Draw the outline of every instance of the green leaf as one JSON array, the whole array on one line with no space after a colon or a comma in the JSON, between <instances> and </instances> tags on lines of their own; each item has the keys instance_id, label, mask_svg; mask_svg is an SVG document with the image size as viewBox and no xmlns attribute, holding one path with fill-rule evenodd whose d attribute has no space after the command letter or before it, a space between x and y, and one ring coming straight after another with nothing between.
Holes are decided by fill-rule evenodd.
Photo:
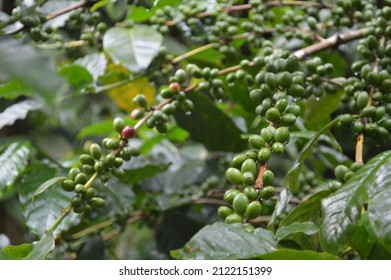
<instances>
[{"instance_id":1,"label":"green leaf","mask_svg":"<svg viewBox=\"0 0 391 280\"><path fill-rule=\"evenodd\" d=\"M74 61L74 64L82 66L91 74L95 82L96 81L97 81L99 77L104 75L107 65L107 61L106 56L102 53L93 53L80 58Z\"/></svg>"},{"instance_id":2,"label":"green leaf","mask_svg":"<svg viewBox=\"0 0 391 280\"><path fill-rule=\"evenodd\" d=\"M33 246L31 252L23 259L28 260L44 260L48 253L49 253L54 249L55 245L55 236L53 232L51 231L46 232L43 236L37 243L33 244Z\"/></svg>"},{"instance_id":3,"label":"green leaf","mask_svg":"<svg viewBox=\"0 0 391 280\"><path fill-rule=\"evenodd\" d=\"M150 64L158 53L163 40L163 38L161 34L150 27L146 25L137 25L130 29L116 27L109 29L105 34L103 40L103 45L106 52L108 52L115 63L122 65L134 72L141 72L149 67Z\"/></svg>"},{"instance_id":4,"label":"green leaf","mask_svg":"<svg viewBox=\"0 0 391 280\"><path fill-rule=\"evenodd\" d=\"M34 202L32 199L37 190L38 187L48 180L57 176L58 171L51 167L41 164L29 166L29 170L24 176L22 182L18 184L19 190L19 198L23 215L26 221L26 225L38 236L42 236L49 227L51 226L61 213L64 208L69 204L74 194L66 192L59 185L48 189L40 195L35 197ZM76 219L77 215L72 212L60 225L57 229L59 231L68 227L71 222Z\"/></svg>"},{"instance_id":5,"label":"green leaf","mask_svg":"<svg viewBox=\"0 0 391 280\"><path fill-rule=\"evenodd\" d=\"M281 191L279 200L277 204L276 205L269 223L268 224L268 229L273 231L276 229L274 229L276 221L280 215L285 213L286 210L289 203L293 196L289 189L284 188L282 191Z\"/></svg>"},{"instance_id":6,"label":"green leaf","mask_svg":"<svg viewBox=\"0 0 391 280\"><path fill-rule=\"evenodd\" d=\"M54 185L56 183L63 180L67 179L67 177L61 176L60 177L56 177L52 178L45 182L41 185L38 188L34 193L32 199L32 200L36 199L34 198L39 195L45 191L50 187Z\"/></svg>"},{"instance_id":7,"label":"green leaf","mask_svg":"<svg viewBox=\"0 0 391 280\"><path fill-rule=\"evenodd\" d=\"M29 99L30 100L25 100L10 106L1 113L0 114L0 130L4 127L9 125L13 125L17 120L21 119L25 119L27 115L30 111L37 110L42 108L42 104L38 101Z\"/></svg>"},{"instance_id":8,"label":"green leaf","mask_svg":"<svg viewBox=\"0 0 391 280\"><path fill-rule=\"evenodd\" d=\"M353 175L351 179L332 195L322 201L323 217L323 223L321 229L321 241L326 251L336 253L349 241L357 227L359 219L363 210L363 205L368 202L368 210L370 223L379 241L389 250L391 249L391 242L390 238L391 232L391 220L390 209L391 205L388 199L391 189L391 176L389 175L391 171L391 151L387 151L377 155L369 161Z\"/></svg>"},{"instance_id":9,"label":"green leaf","mask_svg":"<svg viewBox=\"0 0 391 280\"><path fill-rule=\"evenodd\" d=\"M142 165L138 165L137 168L132 169L128 170L125 170L125 174L121 179L122 182L128 185L130 185L152 177L157 174L166 171L167 169L170 165L169 163L164 164L160 164L154 165L156 164L148 163L147 161Z\"/></svg>"},{"instance_id":10,"label":"green leaf","mask_svg":"<svg viewBox=\"0 0 391 280\"><path fill-rule=\"evenodd\" d=\"M287 226L281 227L278 229L276 233L276 237L277 241L280 241L284 239L290 235L298 233L303 233L307 235L312 235L316 234L319 230L319 229L314 223L310 222L302 222L304 223L298 222L294 222Z\"/></svg>"},{"instance_id":11,"label":"green leaf","mask_svg":"<svg viewBox=\"0 0 391 280\"><path fill-rule=\"evenodd\" d=\"M341 99L344 94L344 90L340 90L334 94L324 94L321 98L312 97L308 99L306 106L305 117L304 117L306 125L309 129L317 130L321 128L330 122L330 118L331 114L335 112L338 108L340 104Z\"/></svg>"},{"instance_id":12,"label":"green leaf","mask_svg":"<svg viewBox=\"0 0 391 280\"><path fill-rule=\"evenodd\" d=\"M36 50L31 45L23 44L22 40L18 40L7 37L4 39L0 40L0 81L6 81L15 78L17 79L27 86L48 103L52 103L64 84L62 79L57 74L54 69L54 64L50 58L45 54Z\"/></svg>"},{"instance_id":13,"label":"green leaf","mask_svg":"<svg viewBox=\"0 0 391 280\"><path fill-rule=\"evenodd\" d=\"M200 230L182 249L176 250L171 252L172 257L179 259L190 259L194 260L215 259L225 260L228 259L246 259L255 258L275 250L276 242L272 233L261 228L257 228L253 233L248 232L241 224L236 224L232 225L219 222L212 225L207 226Z\"/></svg>"},{"instance_id":14,"label":"green leaf","mask_svg":"<svg viewBox=\"0 0 391 280\"><path fill-rule=\"evenodd\" d=\"M12 79L8 82L3 84L0 84L0 96L1 98L10 99L15 99L20 96L32 96L32 92L24 85L17 80L16 79Z\"/></svg>"},{"instance_id":15,"label":"green leaf","mask_svg":"<svg viewBox=\"0 0 391 280\"><path fill-rule=\"evenodd\" d=\"M322 253L314 251L306 250L283 249L278 249L277 251L271 252L260 256L261 259L266 260L336 260L340 259L336 256L328 253Z\"/></svg>"},{"instance_id":16,"label":"green leaf","mask_svg":"<svg viewBox=\"0 0 391 280\"><path fill-rule=\"evenodd\" d=\"M336 118L317 132L307 143L303 148L292 167L288 172L284 180L284 186L290 189L294 193L299 191L299 177L302 165L303 165L306 159L312 155L312 148L315 143L317 143L318 138L327 131L335 125L339 120L339 118Z\"/></svg>"},{"instance_id":17,"label":"green leaf","mask_svg":"<svg viewBox=\"0 0 391 280\"><path fill-rule=\"evenodd\" d=\"M360 255L362 259L367 259L370 253L371 252L375 242L370 238L368 233L364 225L359 225L356 229L353 234L349 243Z\"/></svg>"},{"instance_id":18,"label":"green leaf","mask_svg":"<svg viewBox=\"0 0 391 280\"><path fill-rule=\"evenodd\" d=\"M23 174L26 168L28 163L28 159L31 151L31 146L29 142L23 141L18 141L8 145L4 145L0 147L0 200L5 197L6 197L9 192L11 192L15 181Z\"/></svg>"},{"instance_id":19,"label":"green leaf","mask_svg":"<svg viewBox=\"0 0 391 280\"><path fill-rule=\"evenodd\" d=\"M311 196L307 199L294 208L285 218L280 221L280 227L285 227L295 222L306 222L310 221L316 223L318 222L320 216L321 206L321 200L326 197L330 194L330 190L322 190Z\"/></svg>"},{"instance_id":20,"label":"green leaf","mask_svg":"<svg viewBox=\"0 0 391 280\"><path fill-rule=\"evenodd\" d=\"M62 66L59 70L59 73L66 78L67 78L69 84L74 87L78 90L79 90L93 82L93 78L91 74L83 67L79 65L69 64L71 65L66 65Z\"/></svg>"},{"instance_id":21,"label":"green leaf","mask_svg":"<svg viewBox=\"0 0 391 280\"><path fill-rule=\"evenodd\" d=\"M24 244L23 244L15 246L11 245L6 247L2 249L2 252L7 255L8 258L13 259L22 259L28 255L30 253L32 245L30 243L26 243Z\"/></svg>"},{"instance_id":22,"label":"green leaf","mask_svg":"<svg viewBox=\"0 0 391 280\"><path fill-rule=\"evenodd\" d=\"M198 109L193 111L189 114L185 114L183 110L178 109L175 115L176 120L178 124L189 132L192 139L203 144L208 150L217 151L224 151L237 152L242 151L247 148L247 141L241 138L241 132L235 125L231 118L217 108L213 102L206 96L198 92L187 93L188 98L194 103L194 107Z\"/></svg>"},{"instance_id":23,"label":"green leaf","mask_svg":"<svg viewBox=\"0 0 391 280\"><path fill-rule=\"evenodd\" d=\"M239 104L241 105L243 109L250 112L254 112L256 105L256 103L251 100L248 89L246 85L242 83L230 83L225 87L226 91L234 102L234 103Z\"/></svg>"}]
</instances>

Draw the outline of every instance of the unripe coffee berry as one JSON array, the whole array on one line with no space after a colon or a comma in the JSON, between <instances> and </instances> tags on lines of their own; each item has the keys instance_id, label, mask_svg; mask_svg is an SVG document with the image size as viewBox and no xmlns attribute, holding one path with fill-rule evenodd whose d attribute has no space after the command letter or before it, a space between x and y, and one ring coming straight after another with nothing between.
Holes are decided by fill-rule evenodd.
<instances>
[{"instance_id":1,"label":"unripe coffee berry","mask_svg":"<svg viewBox=\"0 0 391 280\"><path fill-rule=\"evenodd\" d=\"M233 206L235 213L239 214L240 215L244 214L248 204L249 204L249 201L247 197L244 193L240 193L236 195L233 200Z\"/></svg>"},{"instance_id":2,"label":"unripe coffee berry","mask_svg":"<svg viewBox=\"0 0 391 280\"><path fill-rule=\"evenodd\" d=\"M93 198L88 202L90 206L91 205L94 208L103 208L105 206L105 202L102 198L96 197Z\"/></svg>"},{"instance_id":3,"label":"unripe coffee berry","mask_svg":"<svg viewBox=\"0 0 391 280\"><path fill-rule=\"evenodd\" d=\"M272 186L264 186L260 191L260 197L263 199L268 199L272 198L275 194L275 188Z\"/></svg>"},{"instance_id":4,"label":"unripe coffee berry","mask_svg":"<svg viewBox=\"0 0 391 280\"><path fill-rule=\"evenodd\" d=\"M226 206L220 206L218 209L218 213L219 217L220 217L225 220L229 215L233 213L232 209Z\"/></svg>"},{"instance_id":5,"label":"unripe coffee berry","mask_svg":"<svg viewBox=\"0 0 391 280\"><path fill-rule=\"evenodd\" d=\"M125 126L125 123L123 119L121 118L115 118L113 122L113 127L116 132L120 133Z\"/></svg>"},{"instance_id":6,"label":"unripe coffee berry","mask_svg":"<svg viewBox=\"0 0 391 280\"><path fill-rule=\"evenodd\" d=\"M89 151L90 149L90 155L95 159L100 159L100 158L102 155L102 150L100 146L98 144L95 143L91 144Z\"/></svg>"},{"instance_id":7,"label":"unripe coffee berry","mask_svg":"<svg viewBox=\"0 0 391 280\"><path fill-rule=\"evenodd\" d=\"M245 214L247 218L247 219L251 220L256 218L261 214L262 210L262 206L260 202L258 201L252 201L251 204L250 202L246 208Z\"/></svg>"},{"instance_id":8,"label":"unripe coffee berry","mask_svg":"<svg viewBox=\"0 0 391 280\"><path fill-rule=\"evenodd\" d=\"M126 126L122 129L121 134L122 138L127 139L131 138L133 137L135 133L135 129L131 126Z\"/></svg>"},{"instance_id":9,"label":"unripe coffee berry","mask_svg":"<svg viewBox=\"0 0 391 280\"><path fill-rule=\"evenodd\" d=\"M225 220L226 223L231 224L238 223L242 223L243 219L241 216L235 213L228 215Z\"/></svg>"},{"instance_id":10,"label":"unripe coffee berry","mask_svg":"<svg viewBox=\"0 0 391 280\"><path fill-rule=\"evenodd\" d=\"M229 181L230 182L235 185L241 185L242 181L242 175L240 171L238 169L231 167L232 168L228 168L226 172L226 176Z\"/></svg>"},{"instance_id":11,"label":"unripe coffee berry","mask_svg":"<svg viewBox=\"0 0 391 280\"><path fill-rule=\"evenodd\" d=\"M240 193L241 192L237 189L230 189L226 191L224 195L223 199L229 203L232 204L233 200L236 195Z\"/></svg>"}]
</instances>

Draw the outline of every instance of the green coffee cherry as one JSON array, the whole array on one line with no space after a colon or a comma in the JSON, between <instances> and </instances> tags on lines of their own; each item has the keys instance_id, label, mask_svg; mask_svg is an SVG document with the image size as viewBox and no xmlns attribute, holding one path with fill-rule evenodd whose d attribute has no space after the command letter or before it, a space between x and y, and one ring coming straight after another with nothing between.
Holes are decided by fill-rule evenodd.
<instances>
[{"instance_id":1,"label":"green coffee cherry","mask_svg":"<svg viewBox=\"0 0 391 280\"><path fill-rule=\"evenodd\" d=\"M283 154L285 150L285 146L282 143L278 142L274 142L272 146L272 150L274 153L278 155L282 155Z\"/></svg>"},{"instance_id":2,"label":"green coffee cherry","mask_svg":"<svg viewBox=\"0 0 391 280\"><path fill-rule=\"evenodd\" d=\"M283 126L278 128L277 128L274 134L274 140L277 142L285 143L289 141L290 137L290 133L288 128Z\"/></svg>"},{"instance_id":3,"label":"green coffee cherry","mask_svg":"<svg viewBox=\"0 0 391 280\"><path fill-rule=\"evenodd\" d=\"M79 195L75 195L72 199L71 201L72 205L72 206L76 207L80 206L83 202L83 200L81 196Z\"/></svg>"},{"instance_id":4,"label":"green coffee cherry","mask_svg":"<svg viewBox=\"0 0 391 280\"><path fill-rule=\"evenodd\" d=\"M249 158L244 161L241 167L241 173L249 172L254 175L256 170L256 165L254 161L254 160Z\"/></svg>"},{"instance_id":5,"label":"green coffee cherry","mask_svg":"<svg viewBox=\"0 0 391 280\"><path fill-rule=\"evenodd\" d=\"M342 181L344 180L344 177L347 172L349 172L349 168L344 165L340 165L336 166L336 167L334 171L334 174L336 178Z\"/></svg>"},{"instance_id":6,"label":"green coffee cherry","mask_svg":"<svg viewBox=\"0 0 391 280\"><path fill-rule=\"evenodd\" d=\"M270 108L266 111L265 115L267 120L271 122L275 122L279 120L280 118L280 112L277 108L273 107L271 108Z\"/></svg>"},{"instance_id":7,"label":"green coffee cherry","mask_svg":"<svg viewBox=\"0 0 391 280\"><path fill-rule=\"evenodd\" d=\"M242 164L247 158L246 154L240 154L236 156L235 156L231 162L231 166L237 168L241 168Z\"/></svg>"},{"instance_id":8,"label":"green coffee cherry","mask_svg":"<svg viewBox=\"0 0 391 280\"><path fill-rule=\"evenodd\" d=\"M258 197L258 193L256 189L254 187L250 186L244 188L243 193L247 196L249 200L253 200L257 198Z\"/></svg>"},{"instance_id":9,"label":"green coffee cherry","mask_svg":"<svg viewBox=\"0 0 391 280\"><path fill-rule=\"evenodd\" d=\"M94 166L92 165L87 164L83 165L83 171L87 174L91 174L95 173Z\"/></svg>"},{"instance_id":10,"label":"green coffee cherry","mask_svg":"<svg viewBox=\"0 0 391 280\"><path fill-rule=\"evenodd\" d=\"M82 154L79 158L80 162L83 164L88 164L93 165L95 161L94 160L90 155L86 154Z\"/></svg>"},{"instance_id":11,"label":"green coffee cherry","mask_svg":"<svg viewBox=\"0 0 391 280\"><path fill-rule=\"evenodd\" d=\"M133 102L137 105L144 108L145 107L147 107L147 101L146 97L142 94L140 94L136 95L133 99Z\"/></svg>"},{"instance_id":12,"label":"green coffee cherry","mask_svg":"<svg viewBox=\"0 0 391 280\"><path fill-rule=\"evenodd\" d=\"M82 184L84 185L88 180L87 176L86 174L82 172L83 173L79 173L75 178L75 183L78 184Z\"/></svg>"},{"instance_id":13,"label":"green coffee cherry","mask_svg":"<svg viewBox=\"0 0 391 280\"><path fill-rule=\"evenodd\" d=\"M280 85L284 88L289 88L292 84L292 76L289 72L285 71L284 72L280 72L278 76L278 80L279 84Z\"/></svg>"},{"instance_id":14,"label":"green coffee cherry","mask_svg":"<svg viewBox=\"0 0 391 280\"><path fill-rule=\"evenodd\" d=\"M242 223L243 219L241 216L235 213L228 215L225 220L225 223L231 224L238 223Z\"/></svg>"},{"instance_id":15,"label":"green coffee cherry","mask_svg":"<svg viewBox=\"0 0 391 280\"><path fill-rule=\"evenodd\" d=\"M261 214L262 210L262 206L260 202L258 201L253 201L247 205L246 209L245 214L247 218L247 219L251 220L256 218Z\"/></svg>"},{"instance_id":16,"label":"green coffee cherry","mask_svg":"<svg viewBox=\"0 0 391 280\"><path fill-rule=\"evenodd\" d=\"M247 197L244 193L238 193L234 198L232 203L235 213L242 215L244 214L248 204L249 204L249 201Z\"/></svg>"},{"instance_id":17,"label":"green coffee cherry","mask_svg":"<svg viewBox=\"0 0 391 280\"><path fill-rule=\"evenodd\" d=\"M272 198L275 194L275 188L272 186L263 186L265 187L261 188L260 193L260 197L263 199L268 199Z\"/></svg>"},{"instance_id":18,"label":"green coffee cherry","mask_svg":"<svg viewBox=\"0 0 391 280\"><path fill-rule=\"evenodd\" d=\"M126 125L123 119L121 118L115 118L113 122L113 127L116 132L121 133L122 130Z\"/></svg>"},{"instance_id":19,"label":"green coffee cherry","mask_svg":"<svg viewBox=\"0 0 391 280\"><path fill-rule=\"evenodd\" d=\"M296 117L297 118L294 114L288 113L284 113L281 117L281 124L285 126L288 126L289 127L294 125L296 121Z\"/></svg>"},{"instance_id":20,"label":"green coffee cherry","mask_svg":"<svg viewBox=\"0 0 391 280\"><path fill-rule=\"evenodd\" d=\"M236 195L240 193L241 192L237 189L230 189L226 191L224 195L223 199L229 203L232 204L233 200Z\"/></svg>"},{"instance_id":21,"label":"green coffee cherry","mask_svg":"<svg viewBox=\"0 0 391 280\"><path fill-rule=\"evenodd\" d=\"M362 109L367 106L369 98L368 92L362 91L358 93L356 100L357 107L360 109Z\"/></svg>"},{"instance_id":22,"label":"green coffee cherry","mask_svg":"<svg viewBox=\"0 0 391 280\"><path fill-rule=\"evenodd\" d=\"M241 185L242 181L242 176L241 172L238 169L231 167L229 168L228 168L226 172L226 176L229 181L230 182L235 185Z\"/></svg>"},{"instance_id":23,"label":"green coffee cherry","mask_svg":"<svg viewBox=\"0 0 391 280\"><path fill-rule=\"evenodd\" d=\"M124 176L125 175L125 171L123 169L119 168L113 168L112 171L112 173L115 177L120 178Z\"/></svg>"},{"instance_id":24,"label":"green coffee cherry","mask_svg":"<svg viewBox=\"0 0 391 280\"><path fill-rule=\"evenodd\" d=\"M271 152L270 148L264 147L262 148L261 148L258 154L258 159L261 163L265 163L269 160L271 156Z\"/></svg>"},{"instance_id":25,"label":"green coffee cherry","mask_svg":"<svg viewBox=\"0 0 391 280\"><path fill-rule=\"evenodd\" d=\"M233 210L230 208L226 206L220 206L218 209L218 213L219 217L225 220L230 214L233 214Z\"/></svg>"},{"instance_id":26,"label":"green coffee cherry","mask_svg":"<svg viewBox=\"0 0 391 280\"><path fill-rule=\"evenodd\" d=\"M104 162L104 164L108 166L109 167L111 167L115 165L115 158L116 158L113 154L109 154L107 155L106 156Z\"/></svg>"},{"instance_id":27,"label":"green coffee cherry","mask_svg":"<svg viewBox=\"0 0 391 280\"><path fill-rule=\"evenodd\" d=\"M100 159L100 158L102 155L102 150L100 146L98 144L94 143L92 144L91 145L89 151L90 151L90 155L95 159Z\"/></svg>"},{"instance_id":28,"label":"green coffee cherry","mask_svg":"<svg viewBox=\"0 0 391 280\"><path fill-rule=\"evenodd\" d=\"M284 98L277 100L277 101L275 105L275 107L280 111L278 112L283 113L286 109L288 105L288 102L286 98Z\"/></svg>"},{"instance_id":29,"label":"green coffee cherry","mask_svg":"<svg viewBox=\"0 0 391 280\"><path fill-rule=\"evenodd\" d=\"M246 172L242 173L242 179L243 185L245 185L249 186L253 185L254 181L255 181L254 174L254 173L249 172Z\"/></svg>"},{"instance_id":30,"label":"green coffee cherry","mask_svg":"<svg viewBox=\"0 0 391 280\"><path fill-rule=\"evenodd\" d=\"M265 170L262 175L262 179L263 185L271 185L273 183L274 179L274 173L270 170Z\"/></svg>"},{"instance_id":31,"label":"green coffee cherry","mask_svg":"<svg viewBox=\"0 0 391 280\"><path fill-rule=\"evenodd\" d=\"M261 130L260 134L263 139L267 142L271 142L274 136L275 128L271 126L267 126L269 127L266 127L262 129Z\"/></svg>"},{"instance_id":32,"label":"green coffee cherry","mask_svg":"<svg viewBox=\"0 0 391 280\"><path fill-rule=\"evenodd\" d=\"M79 168L71 168L69 172L69 179L74 180L77 174L79 174L81 172Z\"/></svg>"},{"instance_id":33,"label":"green coffee cherry","mask_svg":"<svg viewBox=\"0 0 391 280\"><path fill-rule=\"evenodd\" d=\"M62 187L65 191L70 192L74 191L76 183L75 182L75 181L68 179L67 179L62 182Z\"/></svg>"},{"instance_id":34,"label":"green coffee cherry","mask_svg":"<svg viewBox=\"0 0 391 280\"><path fill-rule=\"evenodd\" d=\"M109 139L108 139L106 143L106 147L107 149L111 149L113 150L118 148L119 147L119 143L118 139L111 138Z\"/></svg>"},{"instance_id":35,"label":"green coffee cherry","mask_svg":"<svg viewBox=\"0 0 391 280\"><path fill-rule=\"evenodd\" d=\"M94 196L95 198L96 192L96 190L94 188L90 188L86 190L82 195L82 196L85 201L90 201Z\"/></svg>"},{"instance_id":36,"label":"green coffee cherry","mask_svg":"<svg viewBox=\"0 0 391 280\"><path fill-rule=\"evenodd\" d=\"M270 72L269 72L265 74L265 82L271 89L275 89L277 87L278 81L278 80L275 74Z\"/></svg>"},{"instance_id":37,"label":"green coffee cherry","mask_svg":"<svg viewBox=\"0 0 391 280\"><path fill-rule=\"evenodd\" d=\"M266 143L262 136L258 135L252 135L249 139L249 143L251 147L255 149L259 149L263 147L265 144Z\"/></svg>"},{"instance_id":38,"label":"green coffee cherry","mask_svg":"<svg viewBox=\"0 0 391 280\"><path fill-rule=\"evenodd\" d=\"M250 150L246 152L246 157L254 160L257 160L258 155L258 151L256 150Z\"/></svg>"},{"instance_id":39,"label":"green coffee cherry","mask_svg":"<svg viewBox=\"0 0 391 280\"><path fill-rule=\"evenodd\" d=\"M128 147L124 147L123 149L122 147L121 154L120 152L122 158L124 159L122 160L130 160L131 158L131 149Z\"/></svg>"},{"instance_id":40,"label":"green coffee cherry","mask_svg":"<svg viewBox=\"0 0 391 280\"><path fill-rule=\"evenodd\" d=\"M94 208L103 208L105 206L105 202L102 198L96 197L93 198L88 202L90 206L92 206Z\"/></svg>"}]
</instances>

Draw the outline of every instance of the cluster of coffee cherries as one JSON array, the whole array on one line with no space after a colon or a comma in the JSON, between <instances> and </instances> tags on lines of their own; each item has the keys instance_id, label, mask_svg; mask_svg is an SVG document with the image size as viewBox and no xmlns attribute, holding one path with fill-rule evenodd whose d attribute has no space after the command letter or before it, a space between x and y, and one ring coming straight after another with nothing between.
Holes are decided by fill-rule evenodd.
<instances>
[{"instance_id":1,"label":"cluster of coffee cherries","mask_svg":"<svg viewBox=\"0 0 391 280\"><path fill-rule=\"evenodd\" d=\"M105 200L98 196L95 189L91 186L93 182L98 176L104 185L110 178L109 173L119 178L125 175L125 171L121 167L125 160L130 160L132 156L140 155L138 149L128 146L128 140L134 136L135 132L134 128L126 125L122 118L115 118L113 122L113 127L115 131L119 133L118 137L104 138L101 145L94 143L90 145L87 152L81 155L79 159L82 166L79 168L71 168L69 172L68 178L62 181L62 188L68 192L75 192L75 195L72 199L72 205L74 213L82 213L85 218L89 217L93 208L101 208L105 206Z\"/></svg>"},{"instance_id":2,"label":"cluster of coffee cherries","mask_svg":"<svg viewBox=\"0 0 391 280\"><path fill-rule=\"evenodd\" d=\"M334 174L336 178L336 180L334 180L330 181L328 185L329 189L333 192L337 190L354 175L354 173L360 169L363 165L363 163L357 162L353 162L349 167L343 164L340 164L336 166L334 170Z\"/></svg>"}]
</instances>

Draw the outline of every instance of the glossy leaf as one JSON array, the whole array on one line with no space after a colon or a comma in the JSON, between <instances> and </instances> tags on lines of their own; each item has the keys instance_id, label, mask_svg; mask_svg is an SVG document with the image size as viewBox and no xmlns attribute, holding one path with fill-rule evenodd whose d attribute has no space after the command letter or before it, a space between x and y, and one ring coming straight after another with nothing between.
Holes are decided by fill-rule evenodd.
<instances>
[{"instance_id":1,"label":"glossy leaf","mask_svg":"<svg viewBox=\"0 0 391 280\"><path fill-rule=\"evenodd\" d=\"M54 70L52 59L42 52L38 51L31 46L26 44L23 44L21 40L12 39L7 37L0 41L0 80L5 81L15 78L22 82L37 94L42 97L45 101L49 103L53 102L56 96L61 90L64 84L62 79L57 74Z\"/></svg>"},{"instance_id":2,"label":"glossy leaf","mask_svg":"<svg viewBox=\"0 0 391 280\"><path fill-rule=\"evenodd\" d=\"M74 64L79 65L83 67L88 70L88 71L92 76L94 81L97 81L99 77L104 75L106 68L108 63L106 57L103 53L93 53L80 58L74 61Z\"/></svg>"},{"instance_id":3,"label":"glossy leaf","mask_svg":"<svg viewBox=\"0 0 391 280\"><path fill-rule=\"evenodd\" d=\"M325 94L319 98L313 97L309 98L306 106L305 117L304 116L308 128L316 130L321 128L329 123L331 114L335 112L338 108L342 97L345 93L343 90L339 90L336 94Z\"/></svg>"},{"instance_id":4,"label":"glossy leaf","mask_svg":"<svg viewBox=\"0 0 391 280\"><path fill-rule=\"evenodd\" d=\"M59 73L67 79L69 84L79 90L87 85L91 84L93 82L93 78L91 74L83 67L79 65L75 65L71 64L70 65L66 65L62 66L59 70Z\"/></svg>"},{"instance_id":5,"label":"glossy leaf","mask_svg":"<svg viewBox=\"0 0 391 280\"><path fill-rule=\"evenodd\" d=\"M368 202L368 209L371 225L376 235L384 246L389 249L391 244L389 237L391 234L391 221L388 197L390 192L391 152L387 150L373 158L354 174L351 179L332 195L322 201L323 217L323 221L321 231L321 239L325 250L335 253L339 251L349 240L352 236L356 228L363 209L363 205Z\"/></svg>"},{"instance_id":6,"label":"glossy leaf","mask_svg":"<svg viewBox=\"0 0 391 280\"><path fill-rule=\"evenodd\" d=\"M340 259L336 256L328 253L322 253L314 251L306 250L283 249L278 249L277 251L271 252L260 256L261 259L266 260L336 260Z\"/></svg>"},{"instance_id":7,"label":"glossy leaf","mask_svg":"<svg viewBox=\"0 0 391 280\"><path fill-rule=\"evenodd\" d=\"M34 193L32 199L32 200L36 199L34 198L39 195L58 182L65 180L68 177L61 176L60 177L56 177L52 178L45 182L41 185L38 188Z\"/></svg>"},{"instance_id":8,"label":"glossy leaf","mask_svg":"<svg viewBox=\"0 0 391 280\"><path fill-rule=\"evenodd\" d=\"M289 189L284 188L281 192L280 195L278 202L276 205L272 215L272 217L269 223L268 224L268 229L270 230L274 230L275 223L278 218L281 214L285 213L287 207L293 196Z\"/></svg>"},{"instance_id":9,"label":"glossy leaf","mask_svg":"<svg viewBox=\"0 0 391 280\"><path fill-rule=\"evenodd\" d=\"M2 112L0 114L0 129L1 129L6 126L13 125L16 121L21 119L25 119L28 113L31 111L37 110L42 108L42 104L39 102L34 100L28 99L12 105L10 106Z\"/></svg>"},{"instance_id":10,"label":"glossy leaf","mask_svg":"<svg viewBox=\"0 0 391 280\"><path fill-rule=\"evenodd\" d=\"M295 222L306 222L310 221L315 223L319 220L321 209L321 200L326 197L330 194L330 190L322 190L311 196L307 199L294 208L285 218L280 221L280 227L287 226Z\"/></svg>"},{"instance_id":11,"label":"glossy leaf","mask_svg":"<svg viewBox=\"0 0 391 280\"><path fill-rule=\"evenodd\" d=\"M48 253L49 253L54 249L55 245L55 236L52 231L47 231L49 232L45 233L41 239L33 245L31 252L23 259L27 260L44 260Z\"/></svg>"},{"instance_id":12,"label":"glossy leaf","mask_svg":"<svg viewBox=\"0 0 391 280\"><path fill-rule=\"evenodd\" d=\"M23 244L15 246L11 245L6 247L2 249L2 251L6 256L7 254L7 258L16 259L22 259L28 255L30 253L32 245L30 243L27 243Z\"/></svg>"},{"instance_id":13,"label":"glossy leaf","mask_svg":"<svg viewBox=\"0 0 391 280\"><path fill-rule=\"evenodd\" d=\"M288 172L284 180L284 186L291 189L292 192L297 192L299 189L299 176L302 166L307 158L309 158L312 154L312 147L316 144L319 137L326 132L338 122L340 118L336 118L317 132L307 143L303 148L292 167Z\"/></svg>"},{"instance_id":14,"label":"glossy leaf","mask_svg":"<svg viewBox=\"0 0 391 280\"><path fill-rule=\"evenodd\" d=\"M22 182L18 184L19 190L19 197L23 215L26 220L26 224L31 230L33 232L39 236L42 236L45 232L53 223L61 213L64 208L69 204L74 194L66 192L58 185L47 189L33 200L32 198L40 185L50 179L58 176L58 171L55 169L42 164L38 165L30 166L30 170L25 174ZM77 217L72 213L64 220L57 229L60 230L68 227L69 223Z\"/></svg>"},{"instance_id":15,"label":"glossy leaf","mask_svg":"<svg viewBox=\"0 0 391 280\"><path fill-rule=\"evenodd\" d=\"M173 258L180 259L190 259L194 260L213 259L244 259L255 258L275 250L276 242L271 232L260 228L256 229L253 233L248 232L241 224L236 224L232 225L219 222L212 225L207 226L202 229L186 244L184 248L170 252Z\"/></svg>"},{"instance_id":16,"label":"glossy leaf","mask_svg":"<svg viewBox=\"0 0 391 280\"><path fill-rule=\"evenodd\" d=\"M24 172L28 164L28 159L31 151L31 147L30 143L23 141L19 141L6 145L0 147L0 199L6 196L8 192L12 191L12 188L15 182Z\"/></svg>"},{"instance_id":17,"label":"glossy leaf","mask_svg":"<svg viewBox=\"0 0 391 280\"><path fill-rule=\"evenodd\" d=\"M0 84L0 96L1 98L10 99L15 99L20 96L32 96L32 93L30 89L29 89L24 85L15 79L11 79L8 83Z\"/></svg>"},{"instance_id":18,"label":"glossy leaf","mask_svg":"<svg viewBox=\"0 0 391 280\"><path fill-rule=\"evenodd\" d=\"M189 131L191 138L195 141L202 143L208 149L214 151L227 151L236 152L244 150L247 146L247 141L241 138L241 131L238 129L230 118L216 107L212 101L206 96L198 92L188 94L188 98L194 103L194 107L198 109L193 111L189 114L185 114L181 109L177 110L175 117L179 125ZM207 133L212 131L215 133Z\"/></svg>"},{"instance_id":19,"label":"glossy leaf","mask_svg":"<svg viewBox=\"0 0 391 280\"><path fill-rule=\"evenodd\" d=\"M302 223L298 222L294 222L287 226L281 227L277 230L276 235L277 242L283 239L284 239L290 235L298 233L303 233L307 235L313 235L317 233L319 229L314 223L310 222L304 222Z\"/></svg>"},{"instance_id":20,"label":"glossy leaf","mask_svg":"<svg viewBox=\"0 0 391 280\"><path fill-rule=\"evenodd\" d=\"M103 43L104 49L108 52L115 63L122 65L134 72L140 72L146 69L150 64L159 51L163 38L161 34L150 27L146 25L137 25L131 29L116 27L110 29L104 34Z\"/></svg>"}]
</instances>

